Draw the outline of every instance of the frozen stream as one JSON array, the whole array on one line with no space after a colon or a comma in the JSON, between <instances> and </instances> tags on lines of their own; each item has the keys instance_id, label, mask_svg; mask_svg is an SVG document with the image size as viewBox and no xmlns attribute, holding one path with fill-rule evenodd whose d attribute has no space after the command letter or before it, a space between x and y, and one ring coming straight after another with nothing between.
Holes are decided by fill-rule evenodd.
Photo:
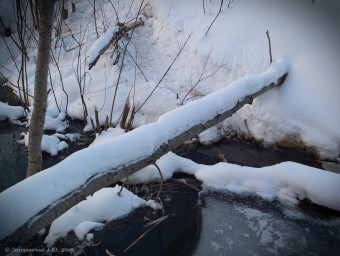
<instances>
[{"instance_id":1,"label":"frozen stream","mask_svg":"<svg viewBox=\"0 0 340 256\"><path fill-rule=\"evenodd\" d=\"M320 216L311 217L297 208L266 201L253 197L237 198L233 196L211 194L207 193L202 196L202 222L201 233L192 255L265 255L339 255L340 249L340 218L328 216L314 212Z\"/></svg>"}]
</instances>

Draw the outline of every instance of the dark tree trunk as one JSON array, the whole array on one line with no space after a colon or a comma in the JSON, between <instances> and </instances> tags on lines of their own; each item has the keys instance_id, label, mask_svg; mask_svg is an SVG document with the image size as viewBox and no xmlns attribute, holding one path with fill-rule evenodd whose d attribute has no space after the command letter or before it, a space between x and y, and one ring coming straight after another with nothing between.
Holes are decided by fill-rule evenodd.
<instances>
[{"instance_id":1,"label":"dark tree trunk","mask_svg":"<svg viewBox=\"0 0 340 256\"><path fill-rule=\"evenodd\" d=\"M47 83L50 52L53 17L53 13L55 0L48 1L44 0L37 0L39 11L39 38L37 58L35 77L34 96L33 111L29 129L28 148L28 164L27 177L32 175L41 170L42 161L41 146L47 103Z\"/></svg>"}]
</instances>

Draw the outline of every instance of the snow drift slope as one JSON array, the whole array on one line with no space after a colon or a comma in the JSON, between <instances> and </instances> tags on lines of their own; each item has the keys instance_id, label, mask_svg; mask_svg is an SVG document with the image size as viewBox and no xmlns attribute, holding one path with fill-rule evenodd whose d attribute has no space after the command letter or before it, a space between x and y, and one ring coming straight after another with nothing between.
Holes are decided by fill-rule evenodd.
<instances>
[{"instance_id":1,"label":"snow drift slope","mask_svg":"<svg viewBox=\"0 0 340 256\"><path fill-rule=\"evenodd\" d=\"M277 91L273 91L256 100L252 106L246 107L224 124L246 132L244 121L246 119L252 135L258 139L269 143L282 140L290 136L307 144L317 147L325 157L337 158L340 147L340 89L338 75L338 68L340 64L340 31L335 24L340 24L340 2L332 0L318 1L313 5L311 1L275 0L271 1L261 0L250 1L246 0L233 1L229 9L225 3L222 10L207 36L203 36L217 13L220 1L206 1L206 11L204 15L202 6L198 5L196 1L164 1L153 1L154 11L159 19L158 23L168 27L179 38L183 37L192 30L196 31L190 49L200 55L213 45L213 55L217 61L219 56L224 56L226 64L234 75L259 73L269 65L269 58L267 38L265 33L268 29L271 38L273 55L274 59L281 57L287 57L292 64L289 77L286 82L286 86ZM213 81L209 87L219 86ZM238 73L233 71L239 69Z\"/></svg>"}]
</instances>

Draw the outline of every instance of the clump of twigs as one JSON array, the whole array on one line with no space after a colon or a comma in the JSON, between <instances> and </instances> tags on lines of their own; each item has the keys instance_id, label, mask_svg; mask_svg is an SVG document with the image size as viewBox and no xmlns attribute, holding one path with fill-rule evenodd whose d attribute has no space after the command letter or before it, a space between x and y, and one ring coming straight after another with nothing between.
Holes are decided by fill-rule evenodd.
<instances>
[{"instance_id":1,"label":"clump of twigs","mask_svg":"<svg viewBox=\"0 0 340 256\"><path fill-rule=\"evenodd\" d=\"M181 105L183 105L185 101L188 96L195 88L198 84L207 79L213 76L224 66L223 61L222 59L221 64L218 64L216 63L208 67L208 62L209 62L212 51L212 49L211 49L203 65L203 67L199 76L197 80L193 85L191 79L191 87L189 91L187 93L182 100Z\"/></svg>"}]
</instances>

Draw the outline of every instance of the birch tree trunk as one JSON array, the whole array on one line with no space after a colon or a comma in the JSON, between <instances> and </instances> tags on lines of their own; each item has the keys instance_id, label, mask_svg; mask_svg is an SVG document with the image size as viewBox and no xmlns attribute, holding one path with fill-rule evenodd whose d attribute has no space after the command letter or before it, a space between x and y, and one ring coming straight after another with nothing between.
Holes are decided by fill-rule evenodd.
<instances>
[{"instance_id":1,"label":"birch tree trunk","mask_svg":"<svg viewBox=\"0 0 340 256\"><path fill-rule=\"evenodd\" d=\"M27 177L32 175L41 170L42 162L41 146L47 103L47 83L50 52L53 17L53 13L55 0L45 1L47 0L37 0L39 11L39 37L35 78L33 111L29 129L28 148L28 162Z\"/></svg>"}]
</instances>

